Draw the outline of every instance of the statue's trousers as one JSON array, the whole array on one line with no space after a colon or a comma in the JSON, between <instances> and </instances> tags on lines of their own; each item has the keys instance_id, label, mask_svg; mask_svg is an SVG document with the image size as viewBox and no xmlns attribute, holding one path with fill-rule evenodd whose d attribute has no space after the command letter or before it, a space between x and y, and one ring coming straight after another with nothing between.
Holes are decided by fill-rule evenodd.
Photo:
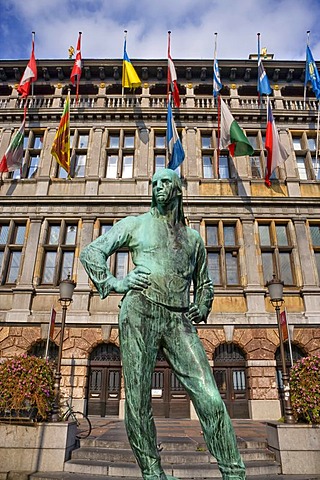
<instances>
[{"instance_id":1,"label":"statue's trousers","mask_svg":"<svg viewBox=\"0 0 320 480\"><path fill-rule=\"evenodd\" d=\"M188 393L193 403L201 424L205 440L209 451L216 458L224 480L245 480L245 468L239 453L232 424L218 390L204 349L195 328L188 319L185 311L179 311L151 302L142 293L135 291L129 291L122 301L119 320L121 353L125 385L125 422L129 440L145 480L167 479L161 466L157 444L156 431L151 408L151 396L152 378L158 350L161 346L176 376Z\"/></svg>"}]
</instances>

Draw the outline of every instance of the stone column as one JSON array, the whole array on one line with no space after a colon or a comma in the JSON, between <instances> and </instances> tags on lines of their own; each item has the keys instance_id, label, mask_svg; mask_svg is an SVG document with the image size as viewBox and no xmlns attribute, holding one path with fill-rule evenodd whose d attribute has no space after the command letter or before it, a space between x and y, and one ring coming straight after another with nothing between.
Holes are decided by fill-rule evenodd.
<instances>
[{"instance_id":1,"label":"stone column","mask_svg":"<svg viewBox=\"0 0 320 480\"><path fill-rule=\"evenodd\" d=\"M247 285L244 290L245 295L246 297L248 313L250 313L254 316L261 318L261 313L265 311L265 304L264 299L265 295L265 291L260 282L259 267L260 259L257 250L255 239L254 221L251 219L244 219L242 222L243 232L244 250L247 275Z\"/></svg>"},{"instance_id":2,"label":"stone column","mask_svg":"<svg viewBox=\"0 0 320 480\"><path fill-rule=\"evenodd\" d=\"M99 180L100 182L99 174L101 159L102 150L101 145L102 147L103 128L99 127L95 127L92 131L90 145L90 149L88 149L87 162L87 172L86 179L85 194L90 196L98 194L99 186Z\"/></svg>"},{"instance_id":3,"label":"stone column","mask_svg":"<svg viewBox=\"0 0 320 480\"><path fill-rule=\"evenodd\" d=\"M51 152L52 145L58 128L48 127L45 137L45 140L42 151L41 160L38 173L36 187L36 196L44 196L48 195L50 182L50 176L55 176L57 171L58 166L56 161L52 155Z\"/></svg>"},{"instance_id":4,"label":"stone column","mask_svg":"<svg viewBox=\"0 0 320 480\"><path fill-rule=\"evenodd\" d=\"M186 126L185 131L185 152L188 158L187 162L182 164L182 168L184 169L184 173L188 183L187 182L188 195L195 196L199 195L199 182L202 177L202 168L201 149L198 143L197 128L192 126Z\"/></svg>"},{"instance_id":5,"label":"stone column","mask_svg":"<svg viewBox=\"0 0 320 480\"><path fill-rule=\"evenodd\" d=\"M149 153L151 149L150 142L150 129L143 122L138 125L138 136L137 147L135 151L134 166L134 176L136 180L137 190L137 195L148 195L149 183L149 178L151 178L153 174L154 168L153 163L153 155Z\"/></svg>"},{"instance_id":6,"label":"stone column","mask_svg":"<svg viewBox=\"0 0 320 480\"><path fill-rule=\"evenodd\" d=\"M286 149L290 155L287 159L284 164L279 167L280 177L282 179L286 178L289 197L301 197L299 179L297 175L297 171L294 153L291 143L288 130L283 128L279 130L279 138L281 143Z\"/></svg>"}]
</instances>

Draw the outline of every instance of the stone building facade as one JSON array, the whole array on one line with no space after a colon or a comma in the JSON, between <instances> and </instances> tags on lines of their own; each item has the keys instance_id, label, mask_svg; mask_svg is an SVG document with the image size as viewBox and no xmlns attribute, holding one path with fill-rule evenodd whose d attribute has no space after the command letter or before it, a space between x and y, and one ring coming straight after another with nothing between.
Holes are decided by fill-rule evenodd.
<instances>
[{"instance_id":1,"label":"stone building facade","mask_svg":"<svg viewBox=\"0 0 320 480\"><path fill-rule=\"evenodd\" d=\"M0 189L0 355L3 360L16 354L44 353L51 307L57 310L57 322L50 350L53 356L60 339L59 282L70 274L77 284L68 314L63 346L62 383L65 394L70 395L75 407L96 415L123 415L124 396L117 322L119 295L113 293L107 300L101 301L79 262L79 251L124 216L145 213L150 207L152 174L168 162L165 141L167 60L137 60L133 62L142 81L142 88L122 94L121 83L122 60L91 60L83 61L79 103L75 104L75 92L71 86L71 144L74 175L68 180L50 153L68 89L73 60L38 60L38 79L29 98L24 147L24 165L21 172L4 173ZM218 113L212 94L212 60L175 60L181 96L181 107L173 112L186 155L180 171L183 183L185 212L190 226L200 232L207 248L209 269L215 285L215 300L207 325L198 325L198 331L231 416L236 418L275 419L281 417L279 341L275 311L268 299L266 284L274 273L284 281L284 296L294 359L320 352L320 212L319 208L320 186L319 160L316 152L318 104L309 86L304 103L304 62L267 60L263 64L273 89L270 99L281 141L291 155L277 170L270 189L264 184L266 112L265 97L259 106L257 95L257 61L251 59L219 61L223 86L221 93L236 120L245 131L254 149L253 156L231 158L226 150L218 150ZM0 159L23 119L23 103L15 90L25 67L25 61L0 61ZM173 375L163 355L159 351L152 391L155 414L164 417L193 417L194 413L188 397ZM132 267L129 252L124 250L112 256L109 268L119 277Z\"/></svg>"}]
</instances>

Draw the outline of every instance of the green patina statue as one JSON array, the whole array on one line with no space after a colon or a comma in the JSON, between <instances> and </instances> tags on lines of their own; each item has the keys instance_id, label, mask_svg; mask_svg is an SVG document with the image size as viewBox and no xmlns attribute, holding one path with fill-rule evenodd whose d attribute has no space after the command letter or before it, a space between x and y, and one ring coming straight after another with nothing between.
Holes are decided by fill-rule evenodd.
<instances>
[{"instance_id":1,"label":"green patina statue","mask_svg":"<svg viewBox=\"0 0 320 480\"><path fill-rule=\"evenodd\" d=\"M119 319L120 345L125 385L125 422L129 440L145 480L163 480L175 478L164 474L161 464L151 404L151 384L158 351L161 347L176 376L190 396L200 421L207 446L212 455L216 458L224 480L245 480L245 468L238 450L232 424L218 390L205 352L193 323L205 322L210 311L213 298L213 286L208 274L205 248L199 233L186 226L183 210L181 181L176 173L168 169L162 169L155 173L152 182L152 204L149 212L138 216L126 217L115 224L109 232L95 240L82 251L80 259L103 300L113 291L124 295L121 304ZM124 279L116 279L107 268L107 258L121 247L128 247L135 267ZM190 304L190 287L193 282L194 301Z\"/></svg>"}]
</instances>

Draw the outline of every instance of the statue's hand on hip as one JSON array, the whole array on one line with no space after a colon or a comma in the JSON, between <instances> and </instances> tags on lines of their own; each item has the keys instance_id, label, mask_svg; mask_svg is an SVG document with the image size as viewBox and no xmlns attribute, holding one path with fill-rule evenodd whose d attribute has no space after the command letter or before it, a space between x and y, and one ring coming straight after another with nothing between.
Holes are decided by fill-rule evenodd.
<instances>
[{"instance_id":1,"label":"statue's hand on hip","mask_svg":"<svg viewBox=\"0 0 320 480\"><path fill-rule=\"evenodd\" d=\"M150 284L149 276L151 272L147 268L142 266L138 266L133 270L129 272L127 276L123 280L119 280L115 283L114 288L115 292L123 294L127 293L128 291L132 289L140 291L147 288Z\"/></svg>"},{"instance_id":2,"label":"statue's hand on hip","mask_svg":"<svg viewBox=\"0 0 320 480\"><path fill-rule=\"evenodd\" d=\"M199 323L203 321L206 322L206 316L205 314L200 307L196 304L191 304L188 313L188 317L190 321L198 324Z\"/></svg>"}]
</instances>

